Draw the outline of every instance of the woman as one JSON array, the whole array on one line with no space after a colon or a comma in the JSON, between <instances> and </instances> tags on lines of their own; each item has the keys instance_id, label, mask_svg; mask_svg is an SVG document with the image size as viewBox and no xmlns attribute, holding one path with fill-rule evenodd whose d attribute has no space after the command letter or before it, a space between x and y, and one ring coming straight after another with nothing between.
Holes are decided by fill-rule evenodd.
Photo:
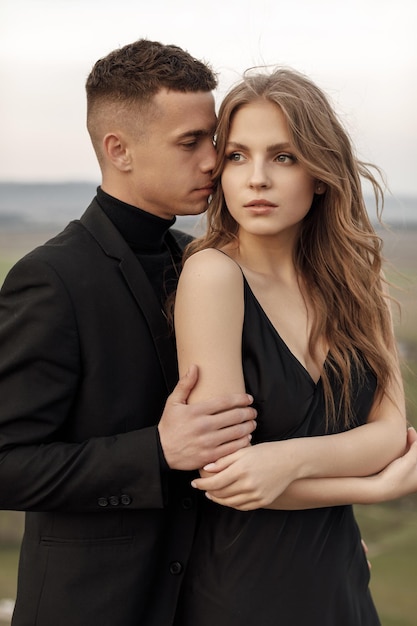
<instances>
[{"instance_id":1,"label":"woman","mask_svg":"<svg viewBox=\"0 0 417 626\"><path fill-rule=\"evenodd\" d=\"M220 108L217 135L218 160L214 174L215 188L208 214L208 232L190 246L179 284L175 311L177 346L181 374L194 362L200 369L199 381L190 398L191 403L220 393L246 391L254 395L258 418L251 446L205 467L194 486L206 492L207 498L184 591L179 626L278 626L373 626L380 623L368 589L369 571L350 503L371 500L370 482L361 477L373 476L404 452L406 441L404 398L387 296L381 272L381 244L367 216L361 189L361 177L372 183L378 205L383 190L369 168L355 158L350 140L323 93L309 79L291 70L280 69L269 75L249 75L227 95Z\"/></svg>"}]
</instances>

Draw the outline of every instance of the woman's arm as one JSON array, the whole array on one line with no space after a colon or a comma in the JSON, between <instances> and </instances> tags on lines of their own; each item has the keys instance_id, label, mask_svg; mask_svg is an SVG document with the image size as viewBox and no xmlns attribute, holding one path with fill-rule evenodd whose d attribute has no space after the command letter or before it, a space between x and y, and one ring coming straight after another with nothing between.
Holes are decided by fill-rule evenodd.
<instances>
[{"instance_id":1,"label":"woman's arm","mask_svg":"<svg viewBox=\"0 0 417 626\"><path fill-rule=\"evenodd\" d=\"M233 392L239 393L245 391L241 357L241 341L244 311L243 294L243 278L239 267L227 256L216 250L208 249L197 253L186 261L179 280L175 305L175 326L179 371L182 376L192 363L199 366L199 379L189 398L189 403L206 400L213 396Z\"/></svg>"},{"instance_id":2,"label":"woman's arm","mask_svg":"<svg viewBox=\"0 0 417 626\"><path fill-rule=\"evenodd\" d=\"M303 478L365 476L377 473L404 451L406 435L404 402L399 373L388 392L373 408L367 424L341 434L266 443L250 447L223 458L206 468L214 474L194 482L197 487L226 502L238 494L246 493L249 501L261 499L264 507L270 505L292 482ZM175 315L179 366L182 374L192 362L198 365L201 373L199 381L190 398L190 402L207 399L214 394L245 391L241 359L241 337L244 311L243 298L243 281L240 269L231 259L215 250L205 250L191 257L185 264L178 287Z\"/></svg>"},{"instance_id":3,"label":"woman's arm","mask_svg":"<svg viewBox=\"0 0 417 626\"><path fill-rule=\"evenodd\" d=\"M415 428L409 427L407 438L407 449L404 455L393 461L381 472L370 477L351 478L307 479L293 482L286 491L267 507L271 509L295 509L312 508L350 504L374 504L396 499L417 492L417 434Z\"/></svg>"},{"instance_id":4,"label":"woman's arm","mask_svg":"<svg viewBox=\"0 0 417 626\"><path fill-rule=\"evenodd\" d=\"M297 510L349 504L373 504L396 499L417 491L417 434L414 428L408 428L407 449L404 455L393 461L382 471L372 476L331 478L311 478L295 480L273 501L269 502L268 487L273 488L273 472L266 473L263 464L270 468L271 463L262 449L262 444L232 455L206 467L216 472L215 466L222 466L222 482L226 474L225 470L231 467L235 474L235 480L231 479L227 486L206 492L208 498L220 504L242 510L265 508L283 510ZM197 487L199 481L195 480L192 485ZM239 489L235 488L239 483Z\"/></svg>"}]
</instances>

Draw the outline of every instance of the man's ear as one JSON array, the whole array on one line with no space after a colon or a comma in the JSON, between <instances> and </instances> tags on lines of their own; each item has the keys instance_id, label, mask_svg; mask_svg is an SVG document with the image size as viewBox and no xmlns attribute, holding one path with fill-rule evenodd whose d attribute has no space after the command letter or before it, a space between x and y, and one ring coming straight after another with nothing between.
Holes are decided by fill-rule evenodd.
<instances>
[{"instance_id":1,"label":"man's ear","mask_svg":"<svg viewBox=\"0 0 417 626\"><path fill-rule=\"evenodd\" d=\"M127 142L122 133L108 133L103 140L103 150L108 160L120 171L130 171L131 167L131 157Z\"/></svg>"}]
</instances>

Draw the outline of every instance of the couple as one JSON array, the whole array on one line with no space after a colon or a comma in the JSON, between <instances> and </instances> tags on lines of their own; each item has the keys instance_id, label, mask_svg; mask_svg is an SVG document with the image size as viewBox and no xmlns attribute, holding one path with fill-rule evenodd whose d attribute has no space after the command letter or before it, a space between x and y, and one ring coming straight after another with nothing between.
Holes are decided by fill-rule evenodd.
<instances>
[{"instance_id":1,"label":"couple","mask_svg":"<svg viewBox=\"0 0 417 626\"><path fill-rule=\"evenodd\" d=\"M0 508L27 511L13 626L89 626L95 622L103 626L203 626L217 621L218 626L380 624L368 590L369 572L350 503L383 501L417 489L417 448L415 432L406 430L403 393L381 266L380 244L365 213L359 175L381 189L369 170L354 158L350 142L322 92L297 72L280 70L268 75L249 75L225 97L216 123L213 94L217 81L210 68L177 47L141 40L113 52L96 63L87 80L88 128L102 173L102 183L84 215L51 240L19 261L6 278L0 298ZM209 204L206 236L194 241L173 228L176 215L202 214ZM175 321L180 381L168 305L176 292ZM177 288L185 244L187 259Z\"/></svg>"}]
</instances>

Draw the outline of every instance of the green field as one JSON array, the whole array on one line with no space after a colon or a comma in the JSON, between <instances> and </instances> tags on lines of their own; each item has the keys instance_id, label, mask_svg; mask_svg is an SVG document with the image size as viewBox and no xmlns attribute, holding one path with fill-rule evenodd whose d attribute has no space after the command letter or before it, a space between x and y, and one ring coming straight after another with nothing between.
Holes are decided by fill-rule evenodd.
<instances>
[{"instance_id":1,"label":"green field","mask_svg":"<svg viewBox=\"0 0 417 626\"><path fill-rule=\"evenodd\" d=\"M369 547L369 555L372 565L371 589L384 626L417 626L417 595L415 588L417 577L417 494L396 502L383 505L356 507L357 516L363 535ZM387 270L388 279L401 287L392 292L403 308L401 318L395 317L396 333L404 360L404 376L406 389L408 418L417 428L417 230L401 230L383 234L385 245L385 256L394 265ZM0 598L15 598L18 551L17 547L22 531L22 514L10 512L0 512ZM47 239L47 235L30 233L26 237L21 234L14 239L7 235L0 238L0 284L13 261L39 243ZM0 620L0 626L7 623Z\"/></svg>"},{"instance_id":2,"label":"green field","mask_svg":"<svg viewBox=\"0 0 417 626\"><path fill-rule=\"evenodd\" d=\"M18 547L15 545L8 545L4 541L0 550L0 561L1 565L0 570L0 598L15 598L16 590L16 575L17 569ZM6 511L1 513L3 516L7 515Z\"/></svg>"}]
</instances>

